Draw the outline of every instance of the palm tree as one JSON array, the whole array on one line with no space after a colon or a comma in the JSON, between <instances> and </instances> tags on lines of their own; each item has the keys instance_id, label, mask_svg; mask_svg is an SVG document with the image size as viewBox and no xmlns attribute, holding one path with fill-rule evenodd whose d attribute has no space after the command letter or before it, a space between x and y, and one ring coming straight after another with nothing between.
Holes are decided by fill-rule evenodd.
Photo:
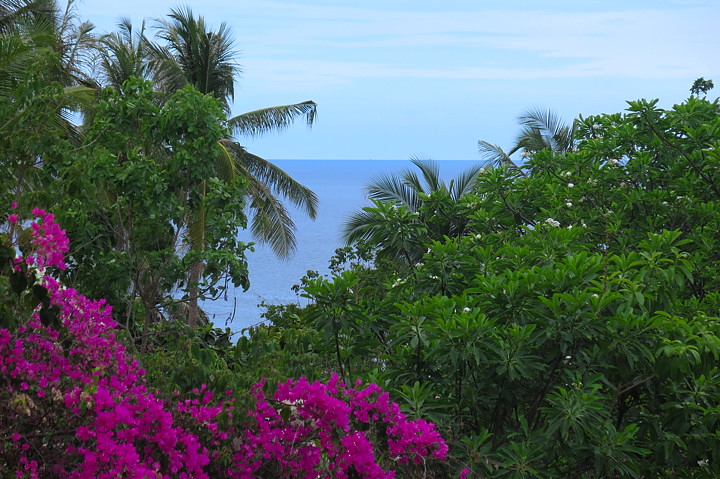
<instances>
[{"instance_id":1,"label":"palm tree","mask_svg":"<svg viewBox=\"0 0 720 479\"><path fill-rule=\"evenodd\" d=\"M139 31L134 31L131 21L123 17L118 24L118 31L100 37L98 50L100 61L100 72L103 83L112 87L118 91L122 91L123 83L133 77L140 79L150 79L150 46L145 34L145 22L141 24Z\"/></svg>"},{"instance_id":2,"label":"palm tree","mask_svg":"<svg viewBox=\"0 0 720 479\"><path fill-rule=\"evenodd\" d=\"M203 17L195 17L189 8L172 10L167 19L157 19L158 38L163 42L159 44L151 44L153 70L155 74L155 82L161 91L171 94L189 84L194 86L201 93L214 95L229 111L229 100L234 100L234 85L236 76L240 73L240 67L234 62L233 39L227 24L222 23L216 33L208 30Z\"/></svg>"},{"instance_id":3,"label":"palm tree","mask_svg":"<svg viewBox=\"0 0 720 479\"><path fill-rule=\"evenodd\" d=\"M518 165L510 158L514 153L521 151L522 156L531 156L542 150L547 149L560 154L571 152L575 145L575 136L577 129L577 122L573 122L570 126L566 125L557 114L549 110L535 108L528 110L518 118L521 125L521 130L512 149L507 153L500 147L481 140L478 144L479 152L484 159L494 166L506 166L514 170L519 170Z\"/></svg>"},{"instance_id":4,"label":"palm tree","mask_svg":"<svg viewBox=\"0 0 720 479\"><path fill-rule=\"evenodd\" d=\"M452 215L447 207L456 205L463 195L472 192L484 168L484 164L475 164L462 172L459 176L447 183L440 178L439 164L435 161L411 158L411 163L420 170L421 177L414 171L407 169L399 174L389 174L375 178L365 188L374 205L352 214L343 228L343 238L348 245L358 242L367 242L398 259L403 258L411 268L423 253L416 247L427 243L426 238L421 239L413 236L424 234L432 239L440 240L444 237L454 237L462 235L465 225ZM433 212L424 219L419 213L424 205L433 205Z\"/></svg>"},{"instance_id":5,"label":"palm tree","mask_svg":"<svg viewBox=\"0 0 720 479\"><path fill-rule=\"evenodd\" d=\"M190 9L172 9L168 20L158 21L159 37L164 43L160 45L151 45L152 69L156 83L169 94L190 83L202 93L215 95L228 110L230 101L234 98L234 82L241 69L233 62L233 40L228 27L223 23L216 32L209 31L202 17L194 17ZM286 259L295 249L294 225L278 196L298 207L314 219L317 213L318 199L312 191L295 181L286 173L269 162L249 152L230 138L222 142L229 166L221 171L239 174L249 182L248 201L251 211L251 231L258 242L268 244L279 257ZM309 127L313 124L316 113L316 104L310 100L296 104L277 106L253 111L229 118L228 123L236 135L246 135L253 136L286 128L298 118L304 117Z\"/></svg>"},{"instance_id":6,"label":"palm tree","mask_svg":"<svg viewBox=\"0 0 720 479\"><path fill-rule=\"evenodd\" d=\"M10 113L2 122L2 128L11 128L15 125L22 124L23 133L41 138L49 138L54 134L78 143L81 131L73 124L72 115L82 111L92 100L96 92L96 85L88 75L92 54L92 24L79 21L72 0L68 1L64 9L59 8L55 0L0 0L0 97L12 97L18 93L32 91L37 95L39 86L63 85L52 93L43 92L45 103L41 117L25 100L11 99L18 108ZM13 165L9 169L14 177L15 201L18 201L37 166L44 160L36 151L30 151L29 141L27 151L3 154L3 163ZM18 89L23 83L27 88ZM0 130L0 135L8 133Z\"/></svg>"},{"instance_id":7,"label":"palm tree","mask_svg":"<svg viewBox=\"0 0 720 479\"><path fill-rule=\"evenodd\" d=\"M157 21L159 44L149 43L150 69L156 83L162 92L168 95L189 84L202 93L212 95L220 101L227 113L234 98L234 82L241 69L234 61L233 40L229 28L223 22L217 31L209 31L203 17L195 17L190 9L172 9L167 19ZM246 197L251 213L251 232L256 241L269 245L279 258L287 258L296 249L295 226L280 198L294 204L314 219L317 214L318 198L312 191L299 183L282 170L271 163L246 151L240 144L229 138L219 141L225 156L216 166L217 177L229 182L239 175L249 183ZM309 127L314 121L317 106L314 102L307 102L261 109L230 118L228 124L236 135L255 135L284 129L300 117L304 117ZM198 289L204 267L202 263L192 264L189 273L189 325L195 325L199 316ZM190 248L201 250L206 247L202 239L206 215L199 211L188 224Z\"/></svg>"}]
</instances>

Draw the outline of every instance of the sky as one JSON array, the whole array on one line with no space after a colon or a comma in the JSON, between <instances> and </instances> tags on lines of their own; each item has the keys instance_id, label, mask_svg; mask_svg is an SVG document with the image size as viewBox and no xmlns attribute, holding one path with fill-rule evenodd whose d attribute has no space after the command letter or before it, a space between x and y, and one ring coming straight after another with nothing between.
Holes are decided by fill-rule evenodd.
<instances>
[{"instance_id":1,"label":"sky","mask_svg":"<svg viewBox=\"0 0 720 479\"><path fill-rule=\"evenodd\" d=\"M713 79L717 86L710 96L720 95L720 2L716 0L563 0L490 2L483 0L366 0L362 2L339 0L184 0L76 0L79 16L96 24L98 33L113 31L119 18L128 17L138 27L144 18L150 28L154 18L164 17L174 7L189 7L215 30L224 21L232 30L242 73L236 85L232 115L266 107L312 100L318 104L316 122L310 130L301 122L281 133L271 133L258 138L237 138L248 150L267 159L406 159L412 157L452 160L481 161L476 147L479 139L510 149L519 130L517 117L530 108L551 109L569 122L580 115L623 112L627 100L660 98L660 105L667 108L686 99L695 78Z\"/></svg>"}]
</instances>

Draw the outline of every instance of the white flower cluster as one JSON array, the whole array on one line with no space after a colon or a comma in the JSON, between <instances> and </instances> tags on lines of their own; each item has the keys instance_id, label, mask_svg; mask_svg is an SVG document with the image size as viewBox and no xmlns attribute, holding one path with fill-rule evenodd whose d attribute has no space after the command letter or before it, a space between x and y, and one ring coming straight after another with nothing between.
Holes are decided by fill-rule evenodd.
<instances>
[{"instance_id":1,"label":"white flower cluster","mask_svg":"<svg viewBox=\"0 0 720 479\"><path fill-rule=\"evenodd\" d=\"M560 222L557 221L552 218L547 218L545 221L548 225L554 227L558 227L560 226Z\"/></svg>"}]
</instances>

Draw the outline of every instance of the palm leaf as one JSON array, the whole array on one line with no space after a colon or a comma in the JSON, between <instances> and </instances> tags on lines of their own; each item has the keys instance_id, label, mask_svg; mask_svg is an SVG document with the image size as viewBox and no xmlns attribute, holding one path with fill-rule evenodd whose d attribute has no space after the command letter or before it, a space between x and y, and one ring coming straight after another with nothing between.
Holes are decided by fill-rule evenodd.
<instances>
[{"instance_id":1,"label":"palm leaf","mask_svg":"<svg viewBox=\"0 0 720 479\"><path fill-rule=\"evenodd\" d=\"M251 220L251 233L260 243L267 244L279 258L286 259L296 250L295 225L284 206L272 193L264 183L252 178L249 182L249 194L251 198L250 208L254 211Z\"/></svg>"},{"instance_id":2,"label":"palm leaf","mask_svg":"<svg viewBox=\"0 0 720 479\"><path fill-rule=\"evenodd\" d=\"M102 76L112 87L120 91L124 82L133 77L146 80L150 75L149 42L145 35L145 22L142 23L139 32L134 32L131 21L124 17L118 24L119 31L101 37L100 41L101 47L99 51Z\"/></svg>"},{"instance_id":3,"label":"palm leaf","mask_svg":"<svg viewBox=\"0 0 720 479\"><path fill-rule=\"evenodd\" d=\"M522 114L519 118L522 129L517 141L517 146L527 149L528 151L535 152L545 149L549 149L556 152L567 152L572 148L574 131L564 123L560 117L554 112L550 110L544 110L537 108L532 108Z\"/></svg>"},{"instance_id":4,"label":"palm leaf","mask_svg":"<svg viewBox=\"0 0 720 479\"><path fill-rule=\"evenodd\" d=\"M485 141L478 141L478 148L481 158L486 162L495 167L506 166L517 169L518 168L510 156L511 155L520 148L513 149L510 153L506 153L501 147L492 144Z\"/></svg>"},{"instance_id":5,"label":"palm leaf","mask_svg":"<svg viewBox=\"0 0 720 479\"><path fill-rule=\"evenodd\" d=\"M151 44L149 50L152 57L150 64L156 81L164 92L171 94L189 83L202 93L211 94L223 103L225 110L229 109L229 100L234 99L234 84L236 75L240 72L240 67L234 61L234 40L227 25L223 22L216 32L208 31L203 17L195 17L189 8L183 9L172 9L168 20L160 19L156 21L158 36L165 44Z\"/></svg>"},{"instance_id":6,"label":"palm leaf","mask_svg":"<svg viewBox=\"0 0 720 479\"><path fill-rule=\"evenodd\" d=\"M370 199L386 202L390 202L397 205L406 205L412 211L416 211L420 203L418 192L405 177L389 174L376 177L365 187Z\"/></svg>"},{"instance_id":7,"label":"palm leaf","mask_svg":"<svg viewBox=\"0 0 720 479\"><path fill-rule=\"evenodd\" d=\"M272 163L258 156L248 152L240 145L230 140L220 140L223 148L232 153L236 159L235 167L239 172L241 165L243 172L265 184L268 191L275 196L281 196L302 210L312 219L316 219L319 202L317 195L311 190L295 180L283 170Z\"/></svg>"},{"instance_id":8,"label":"palm leaf","mask_svg":"<svg viewBox=\"0 0 720 479\"><path fill-rule=\"evenodd\" d=\"M415 188L417 188L418 192L422 192L427 194L432 191L438 191L445 188L445 184L440 178L439 166L437 162L429 160L424 160L414 157L413 156L410 160L415 166L419 168L422 174L428 188L422 188L414 178L412 182Z\"/></svg>"},{"instance_id":9,"label":"palm leaf","mask_svg":"<svg viewBox=\"0 0 720 479\"><path fill-rule=\"evenodd\" d=\"M312 126L316 117L316 103L312 101L306 101L296 104L277 106L256 110L239 115L229 119L229 124L235 131L237 135L256 136L272 131L280 131L285 129L294 123L297 118L304 116L308 127Z\"/></svg>"},{"instance_id":10,"label":"palm leaf","mask_svg":"<svg viewBox=\"0 0 720 479\"><path fill-rule=\"evenodd\" d=\"M361 241L369 241L374 235L374 230L373 225L376 221L376 217L374 213L364 210L353 212L344 225L342 231L342 236L345 240L347 244L352 244Z\"/></svg>"},{"instance_id":11,"label":"palm leaf","mask_svg":"<svg viewBox=\"0 0 720 479\"><path fill-rule=\"evenodd\" d=\"M457 201L464 195L472 192L479 179L480 174L485 170L485 165L481 164L476 164L460 173L460 175L453 181L450 193L453 200Z\"/></svg>"}]
</instances>

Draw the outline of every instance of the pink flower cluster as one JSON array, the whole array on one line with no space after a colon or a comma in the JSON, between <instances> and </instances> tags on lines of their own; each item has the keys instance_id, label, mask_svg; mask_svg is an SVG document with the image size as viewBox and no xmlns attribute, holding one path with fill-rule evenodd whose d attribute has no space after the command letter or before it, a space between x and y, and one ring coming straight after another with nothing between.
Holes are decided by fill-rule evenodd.
<instances>
[{"instance_id":1,"label":"pink flower cluster","mask_svg":"<svg viewBox=\"0 0 720 479\"><path fill-rule=\"evenodd\" d=\"M36 250L34 256L37 266L41 270L47 267L55 266L62 270L66 269L64 258L65 253L69 251L69 240L64 232L54 220L54 215L38 208L33 208L32 214L41 217L41 222L33 222L31 225L33 232L32 244L36 245Z\"/></svg>"},{"instance_id":2,"label":"pink flower cluster","mask_svg":"<svg viewBox=\"0 0 720 479\"><path fill-rule=\"evenodd\" d=\"M346 387L335 374L328 383L308 382L305 378L280 384L271 401L265 400L261 383L254 388L255 408L249 415L255 419L248 427L237 459L246 458L248 473L273 465L280 477L332 477L337 478L360 477L376 479L389 479L395 477L395 469L410 462L417 464L428 459L445 460L448 447L433 425L422 420L410 421L380 388L373 383L363 388L359 380L354 388Z\"/></svg>"},{"instance_id":3,"label":"pink flower cluster","mask_svg":"<svg viewBox=\"0 0 720 479\"><path fill-rule=\"evenodd\" d=\"M310 382L303 378L281 383L271 399L264 397L264 381L253 387L254 407L246 414L246 421L233 423L233 400L217 403L210 392L204 389L193 391L198 397L180 401L176 407L181 416L186 415L189 429L207 440L202 442L210 448L211 476L244 479L261 477L296 478L328 478L346 479L353 477L372 479L392 479L400 472L402 477L411 477L408 468L418 464L446 460L448 447L433 425L422 420L410 421L379 387L373 383L363 388L359 381L354 389L347 387L334 375L328 383ZM224 466L223 457L230 460Z\"/></svg>"},{"instance_id":4,"label":"pink flower cluster","mask_svg":"<svg viewBox=\"0 0 720 479\"><path fill-rule=\"evenodd\" d=\"M0 328L0 376L5 387L0 392L0 439L7 446L0 458L0 476L31 477L48 476L66 478L167 477L207 477L203 470L209 459L196 437L173 424L173 417L161 400L148 391L142 378L144 371L128 357L124 348L114 337L110 308L102 301L90 301L73 289L64 288L53 278L45 276L42 285L47 289L50 305L56 309L62 324L58 330L43 326L36 311L29 320L14 331ZM43 219L42 224L32 223L33 242L37 247L34 258L26 263L41 266L64 266L62 254L68 248L64 233L53 221L52 215L36 210Z\"/></svg>"},{"instance_id":5,"label":"pink flower cluster","mask_svg":"<svg viewBox=\"0 0 720 479\"><path fill-rule=\"evenodd\" d=\"M377 385L347 387L335 376L327 383L289 380L281 384L272 399L265 399L262 382L253 388L254 406L247 412L239 411L229 391L221 401L205 388L193 391L193 396L165 402L146 387L143 370L114 336L115 324L104 301L92 301L45 274L42 284L61 324L56 330L41 323L38 311L13 331L0 328L0 477L117 478L195 478L220 477L249 479L256 477L350 478L389 479L404 468L430 460L445 460L448 447L430 422L409 420ZM16 269L22 264L35 265L41 270L49 266L64 267L63 257L69 242L51 214L35 209L42 222L32 224L34 256L13 261Z\"/></svg>"}]
</instances>

